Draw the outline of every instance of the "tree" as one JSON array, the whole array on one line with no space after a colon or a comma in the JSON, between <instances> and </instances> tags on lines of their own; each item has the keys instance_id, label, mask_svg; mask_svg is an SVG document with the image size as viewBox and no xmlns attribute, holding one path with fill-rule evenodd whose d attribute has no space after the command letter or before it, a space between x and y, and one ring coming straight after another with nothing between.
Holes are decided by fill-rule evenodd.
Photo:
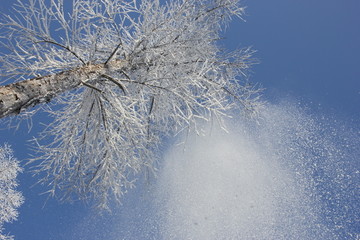
<instances>
[{"instance_id":1,"label":"tree","mask_svg":"<svg viewBox=\"0 0 360 240\"><path fill-rule=\"evenodd\" d=\"M2 234L3 230L3 224L14 220L17 218L18 214L17 208L23 203L23 198L20 192L19 192L14 189L18 186L16 179L18 173L22 171L17 160L13 157L13 153L10 147L6 144L0 148L0 240L10 240L14 238L11 236L7 236Z\"/></svg>"},{"instance_id":2,"label":"tree","mask_svg":"<svg viewBox=\"0 0 360 240\"><path fill-rule=\"evenodd\" d=\"M2 42L8 51L1 57L2 76L7 85L0 87L0 118L20 113L28 115L34 111L29 107L51 101L57 104L56 110L47 109L45 103L39 106L50 112L54 120L36 141L40 155L31 162L38 162L38 171L47 173L43 180L52 186L49 192L54 195L57 190L64 192L64 199L72 198L74 194L84 199L91 197L96 199L100 208L106 208L109 198L120 199L126 188L132 187L137 173L154 171L154 163L157 148L162 137L179 132L185 129L199 131L196 123L200 120L221 119L232 109L238 108L251 113L257 106L257 89L247 83L246 71L253 62L251 56L253 52L249 47L225 54L218 44L223 28L233 16L242 17L244 10L237 0L174 0L163 3L157 0L73 0L71 7L62 0L17 0L14 16L6 16L1 26L1 36L5 36Z\"/></svg>"}]
</instances>

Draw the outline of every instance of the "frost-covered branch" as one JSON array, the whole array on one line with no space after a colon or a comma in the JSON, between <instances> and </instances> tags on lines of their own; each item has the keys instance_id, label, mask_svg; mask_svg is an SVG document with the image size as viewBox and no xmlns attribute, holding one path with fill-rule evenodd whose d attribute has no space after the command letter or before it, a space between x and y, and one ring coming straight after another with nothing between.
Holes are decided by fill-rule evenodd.
<instances>
[{"instance_id":1,"label":"frost-covered branch","mask_svg":"<svg viewBox=\"0 0 360 240\"><path fill-rule=\"evenodd\" d=\"M244 9L237 0L174 0L163 3L157 0L73 0L71 6L60 0L19 0L15 16L6 16L2 28L3 43L11 53L1 56L2 74L9 84L0 88L0 116L29 111L28 107L54 99L64 108L51 112L55 119L37 141L41 155L37 160L41 160L39 171L46 171L49 175L43 180L51 183L51 194L57 189L63 190L70 199L75 192L83 198L94 197L99 201L99 207L105 207L109 198L119 199L127 187L132 187L136 174L146 169L153 171L156 148L162 136L179 132L183 129L197 129L196 124L198 120L220 119L236 108L251 112L256 108L258 90L247 83L247 70L252 63L252 50L248 48L225 54L217 42L223 29L232 17L242 17Z\"/></svg>"},{"instance_id":2,"label":"frost-covered branch","mask_svg":"<svg viewBox=\"0 0 360 240\"><path fill-rule=\"evenodd\" d=\"M8 145L0 146L0 240L12 240L13 236L3 235L3 224L11 222L17 218L18 214L17 208L23 203L23 198L20 192L19 192L14 189L18 186L16 179L18 173L23 170L19 167L18 161L13 157L13 153Z\"/></svg>"}]
</instances>

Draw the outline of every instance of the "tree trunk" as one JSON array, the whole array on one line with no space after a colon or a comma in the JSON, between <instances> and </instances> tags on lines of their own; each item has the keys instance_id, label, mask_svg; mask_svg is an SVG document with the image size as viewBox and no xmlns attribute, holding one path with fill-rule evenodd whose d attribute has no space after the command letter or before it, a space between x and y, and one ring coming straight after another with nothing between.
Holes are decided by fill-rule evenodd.
<instances>
[{"instance_id":1,"label":"tree trunk","mask_svg":"<svg viewBox=\"0 0 360 240\"><path fill-rule=\"evenodd\" d=\"M106 73L109 69L109 64L113 68L121 69L123 66L123 60L116 60L107 65L103 64L93 64L58 73L26 80L14 83L4 86L0 86L0 118L15 114L18 114L29 107L34 106L40 103L50 101L52 98L60 93L73 89L88 81L97 79Z\"/></svg>"}]
</instances>

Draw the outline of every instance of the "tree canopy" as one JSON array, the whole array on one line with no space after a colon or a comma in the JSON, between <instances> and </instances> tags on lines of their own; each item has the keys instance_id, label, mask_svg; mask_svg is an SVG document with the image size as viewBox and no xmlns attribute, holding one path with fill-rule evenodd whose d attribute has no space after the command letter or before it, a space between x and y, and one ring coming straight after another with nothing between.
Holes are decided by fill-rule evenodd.
<instances>
[{"instance_id":1,"label":"tree canopy","mask_svg":"<svg viewBox=\"0 0 360 240\"><path fill-rule=\"evenodd\" d=\"M38 162L38 170L48 173L43 180L53 187L48 191L53 195L58 188L65 194L64 198L72 198L74 193L81 198L95 197L100 208L106 208L109 197L120 198L125 189L132 186L137 173L154 171L155 153L162 136L190 130L198 131L197 122L212 119L220 121L231 109L238 108L251 113L257 105L257 89L248 83L246 71L253 62L251 56L253 52L250 48L241 49L234 52L224 52L218 42L226 25L232 17L243 17L244 9L237 0L178 0L161 3L157 0L105 0L74 0L70 6L62 0L29 0L17 2L14 15L6 16L1 25L1 32L6 38L2 42L9 52L0 58L3 79L10 84L0 87L0 108L2 117L19 113L29 115L32 111L31 106L51 100L61 105L61 109L48 110L55 119L36 141L40 156L31 160Z\"/></svg>"}]
</instances>

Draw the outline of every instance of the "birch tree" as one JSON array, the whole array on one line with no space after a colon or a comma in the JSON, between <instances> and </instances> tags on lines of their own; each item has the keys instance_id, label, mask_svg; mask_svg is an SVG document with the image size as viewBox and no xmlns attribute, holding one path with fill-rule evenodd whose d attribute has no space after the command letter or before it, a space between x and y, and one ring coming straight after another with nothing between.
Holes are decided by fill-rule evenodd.
<instances>
[{"instance_id":1,"label":"birch tree","mask_svg":"<svg viewBox=\"0 0 360 240\"><path fill-rule=\"evenodd\" d=\"M233 17L243 17L244 9L237 0L175 0L164 2L157 0L82 0L66 1L62 0L18 0L12 15L4 16L1 26L2 43L6 50L0 59L3 84L0 88L0 117L5 118L18 114L28 115L35 110L44 109L49 101L56 104L56 110L46 108L54 119L36 141L39 153L32 161L38 164L37 171L47 173L42 181L50 186L49 193L53 195L60 190L66 200L75 196L85 199L93 197L101 208L106 208L109 199L120 199L126 189L133 186L137 174L144 172L153 172L157 149L162 138L186 130L200 131L196 122L214 119L219 121L234 109L250 113L256 109L258 92L247 80L247 70L253 62L251 48L245 48L226 53L219 43L223 30Z\"/></svg>"},{"instance_id":2,"label":"birch tree","mask_svg":"<svg viewBox=\"0 0 360 240\"><path fill-rule=\"evenodd\" d=\"M17 208L22 204L23 200L21 193L16 190L17 184L16 178L18 173L22 171L17 160L14 158L13 153L11 149L8 145L0 146L0 240L11 240L14 238L11 236L3 234L3 224L10 222L16 219L18 215Z\"/></svg>"}]
</instances>

